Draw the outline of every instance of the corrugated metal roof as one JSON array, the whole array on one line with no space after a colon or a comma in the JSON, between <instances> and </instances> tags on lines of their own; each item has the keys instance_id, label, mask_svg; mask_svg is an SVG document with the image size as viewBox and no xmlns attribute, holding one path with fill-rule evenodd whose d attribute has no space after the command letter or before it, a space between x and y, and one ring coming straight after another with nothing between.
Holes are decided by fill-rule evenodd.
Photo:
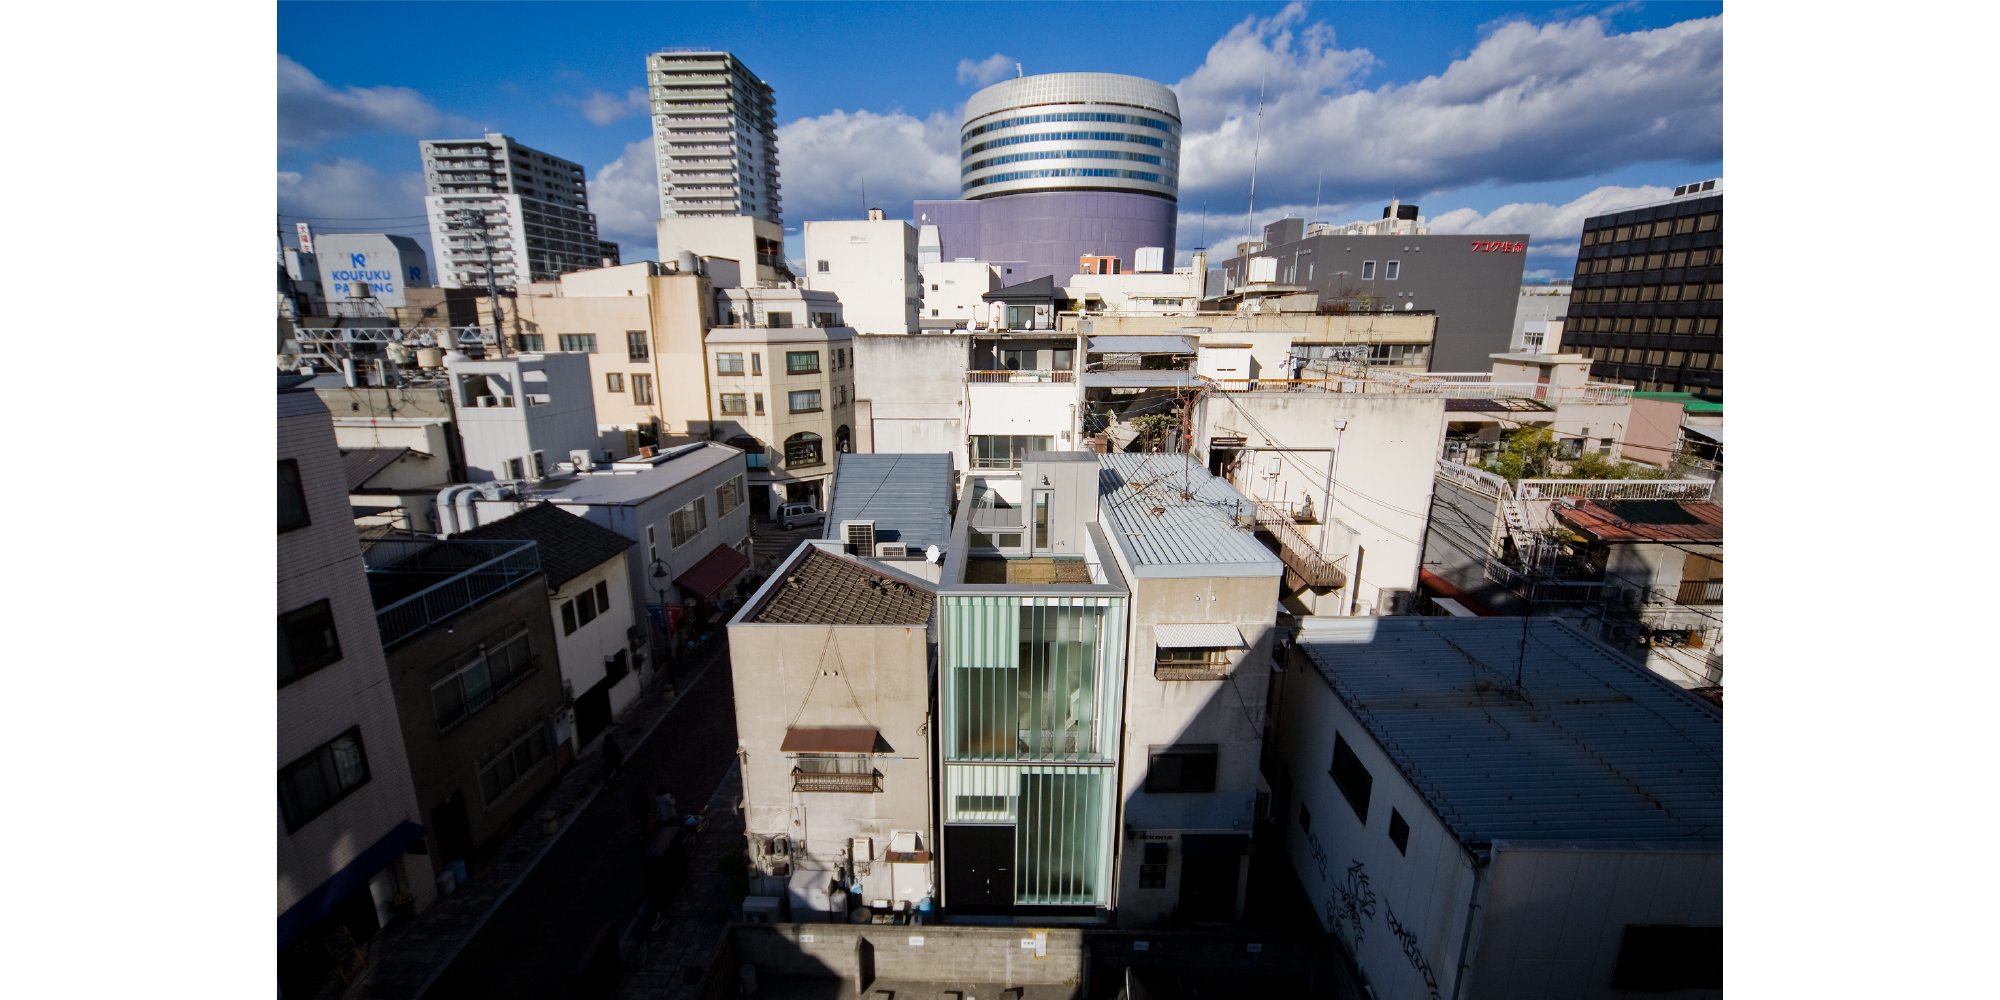
<instances>
[{"instance_id":1,"label":"corrugated metal roof","mask_svg":"<svg viewBox=\"0 0 2000 1000\"><path fill-rule=\"evenodd\" d=\"M405 447L374 449L345 449L340 452L348 482L348 491L359 490L366 486L368 480L411 450Z\"/></svg>"},{"instance_id":2,"label":"corrugated metal roof","mask_svg":"<svg viewBox=\"0 0 2000 1000\"><path fill-rule=\"evenodd\" d=\"M1514 693L1515 674L1523 646L1524 620L1516 618L1304 618L1299 646L1401 771L1466 845L1498 840L1653 841L1720 843L1722 836L1722 725L1719 713L1555 619L1526 619L1526 659L1520 666L1524 696Z\"/></svg>"},{"instance_id":3,"label":"corrugated metal roof","mask_svg":"<svg viewBox=\"0 0 2000 1000\"><path fill-rule=\"evenodd\" d=\"M1153 370L1085 372L1082 377L1083 385L1087 388L1127 387L1150 388L1195 388L1204 384L1202 379L1193 372Z\"/></svg>"},{"instance_id":4,"label":"corrugated metal roof","mask_svg":"<svg viewBox=\"0 0 2000 1000\"><path fill-rule=\"evenodd\" d=\"M1723 537L1723 507L1719 504L1703 501L1650 500L1585 501L1577 508L1554 507L1553 514L1561 523L1597 542L1664 541L1697 541L1720 542Z\"/></svg>"},{"instance_id":5,"label":"corrugated metal roof","mask_svg":"<svg viewBox=\"0 0 2000 1000\"><path fill-rule=\"evenodd\" d=\"M875 520L877 541L901 542L919 553L932 543L944 547L950 536L952 460L950 454L888 453L866 454L838 453L824 538L841 538L839 524L845 520Z\"/></svg>"},{"instance_id":6,"label":"corrugated metal roof","mask_svg":"<svg viewBox=\"0 0 2000 1000\"><path fill-rule=\"evenodd\" d=\"M1247 646L1239 629L1234 625L1223 623L1214 623L1184 624L1156 624L1153 628L1155 646L1166 648L1243 648Z\"/></svg>"},{"instance_id":7,"label":"corrugated metal roof","mask_svg":"<svg viewBox=\"0 0 2000 1000\"><path fill-rule=\"evenodd\" d=\"M1247 529L1236 525L1236 514L1254 512L1254 504L1187 456L1152 453L1118 453L1099 456L1100 519L1108 522L1107 533L1122 547L1139 576L1280 576L1284 564ZM1148 569L1171 569L1175 572L1147 572Z\"/></svg>"}]
</instances>

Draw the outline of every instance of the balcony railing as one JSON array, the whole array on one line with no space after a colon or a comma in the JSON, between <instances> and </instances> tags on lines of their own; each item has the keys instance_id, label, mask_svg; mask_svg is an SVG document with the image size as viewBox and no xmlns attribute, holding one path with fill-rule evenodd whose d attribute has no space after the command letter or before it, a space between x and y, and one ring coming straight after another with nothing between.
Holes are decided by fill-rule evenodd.
<instances>
[{"instance_id":1,"label":"balcony railing","mask_svg":"<svg viewBox=\"0 0 2000 1000\"><path fill-rule=\"evenodd\" d=\"M1156 662L1154 673L1155 679L1162 681L1216 681L1225 680L1229 677L1228 664L1203 665L1170 665Z\"/></svg>"},{"instance_id":2,"label":"balcony railing","mask_svg":"<svg viewBox=\"0 0 2000 1000\"><path fill-rule=\"evenodd\" d=\"M1345 585L1346 576L1339 566L1345 555L1329 560L1305 536L1298 528L1288 505L1261 500L1257 501L1256 520L1259 528L1271 532L1280 542L1280 559L1299 580L1313 588L1337 588Z\"/></svg>"},{"instance_id":3,"label":"balcony railing","mask_svg":"<svg viewBox=\"0 0 2000 1000\"><path fill-rule=\"evenodd\" d=\"M1723 605L1723 582L1719 580L1713 581L1684 581L1679 585L1676 602L1683 605Z\"/></svg>"},{"instance_id":4,"label":"balcony railing","mask_svg":"<svg viewBox=\"0 0 2000 1000\"><path fill-rule=\"evenodd\" d=\"M1073 372L1068 370L980 370L966 372L966 381L970 383L1072 383L1075 377Z\"/></svg>"},{"instance_id":5,"label":"balcony railing","mask_svg":"<svg viewBox=\"0 0 2000 1000\"><path fill-rule=\"evenodd\" d=\"M794 767L792 774L795 792L878 793L882 791L879 772L872 771L866 774L852 774L812 772Z\"/></svg>"},{"instance_id":6,"label":"balcony railing","mask_svg":"<svg viewBox=\"0 0 2000 1000\"><path fill-rule=\"evenodd\" d=\"M1524 479L1515 484L1516 494L1520 500L1580 499L1607 500L1664 499L1683 501L1707 501L1712 498L1714 483L1708 480L1696 479L1674 480L1600 480Z\"/></svg>"},{"instance_id":7,"label":"balcony railing","mask_svg":"<svg viewBox=\"0 0 2000 1000\"><path fill-rule=\"evenodd\" d=\"M364 565L371 579L392 583L403 577L406 587L429 578L436 581L376 610L377 622L383 646L391 646L468 609L541 571L537 546L533 541L419 540L385 539L369 543L364 549Z\"/></svg>"}]
</instances>

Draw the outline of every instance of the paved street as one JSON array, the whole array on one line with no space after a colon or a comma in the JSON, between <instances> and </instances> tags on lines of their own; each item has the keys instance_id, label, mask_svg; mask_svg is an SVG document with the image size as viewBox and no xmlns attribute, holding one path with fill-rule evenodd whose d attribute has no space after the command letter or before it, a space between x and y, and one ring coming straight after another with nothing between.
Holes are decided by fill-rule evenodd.
<instances>
[{"instance_id":1,"label":"paved street","mask_svg":"<svg viewBox=\"0 0 2000 1000\"><path fill-rule=\"evenodd\" d=\"M734 762L735 735L731 680L726 645L719 643L711 652L715 662L643 744L629 750L626 777L595 799L424 995L433 998L548 998L566 995L566 974L599 926L607 920L622 932L644 901L640 862L643 847L629 802L635 782L650 790L664 782L684 811L701 811Z\"/></svg>"}]
</instances>

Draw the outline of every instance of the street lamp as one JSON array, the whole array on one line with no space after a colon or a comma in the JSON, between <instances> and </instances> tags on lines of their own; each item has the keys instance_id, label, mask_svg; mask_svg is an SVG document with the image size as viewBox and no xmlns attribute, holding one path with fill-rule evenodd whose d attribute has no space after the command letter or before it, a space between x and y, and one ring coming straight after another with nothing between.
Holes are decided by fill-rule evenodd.
<instances>
[{"instance_id":1,"label":"street lamp","mask_svg":"<svg viewBox=\"0 0 2000 1000\"><path fill-rule=\"evenodd\" d=\"M666 639L666 649L661 661L668 674L668 680L670 687L674 681L673 663L677 656L673 636L668 626L667 605L665 599L665 589L668 585L669 575L667 568L663 561L656 557L651 563L651 574L652 584L659 598L660 618L658 623Z\"/></svg>"}]
</instances>

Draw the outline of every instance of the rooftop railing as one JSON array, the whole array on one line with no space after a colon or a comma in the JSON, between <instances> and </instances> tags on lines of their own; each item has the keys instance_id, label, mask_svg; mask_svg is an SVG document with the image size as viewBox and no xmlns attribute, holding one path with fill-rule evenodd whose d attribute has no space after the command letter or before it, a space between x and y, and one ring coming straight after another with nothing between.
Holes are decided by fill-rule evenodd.
<instances>
[{"instance_id":1,"label":"rooftop railing","mask_svg":"<svg viewBox=\"0 0 2000 1000\"><path fill-rule=\"evenodd\" d=\"M979 370L966 372L966 381L973 383L1066 383L1073 382L1075 377L1073 372L1066 370Z\"/></svg>"},{"instance_id":2,"label":"rooftop railing","mask_svg":"<svg viewBox=\"0 0 2000 1000\"><path fill-rule=\"evenodd\" d=\"M1712 500L1714 485L1713 481L1698 479L1670 480L1608 480L1522 479L1514 487L1520 500L1580 499L1611 500L1661 499L1698 502Z\"/></svg>"},{"instance_id":3,"label":"rooftop railing","mask_svg":"<svg viewBox=\"0 0 2000 1000\"><path fill-rule=\"evenodd\" d=\"M428 577L434 581L391 603L377 608L377 623L384 647L392 646L473 607L541 571L537 547L533 541L432 540L381 539L364 544L364 565L372 580L376 578L403 578L407 585L421 584Z\"/></svg>"},{"instance_id":4,"label":"rooftop railing","mask_svg":"<svg viewBox=\"0 0 2000 1000\"><path fill-rule=\"evenodd\" d=\"M427 347L438 346L447 331L460 343L494 344L494 329L482 326L418 327L392 327L295 328L294 337L302 344L323 344L400 343L411 346Z\"/></svg>"}]
</instances>

